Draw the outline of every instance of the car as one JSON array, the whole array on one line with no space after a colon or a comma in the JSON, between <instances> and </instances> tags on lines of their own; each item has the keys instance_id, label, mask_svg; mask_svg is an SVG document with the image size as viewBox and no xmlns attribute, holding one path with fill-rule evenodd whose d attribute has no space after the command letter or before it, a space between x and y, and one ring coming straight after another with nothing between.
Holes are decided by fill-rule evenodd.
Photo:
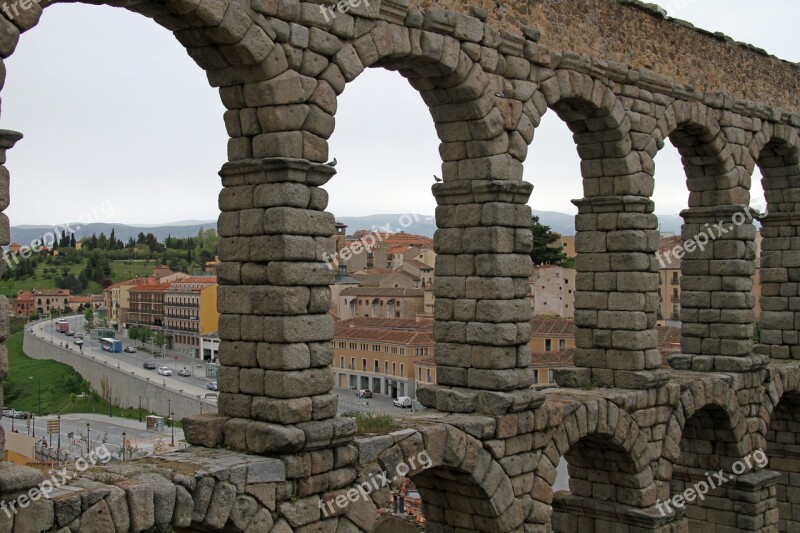
<instances>
[{"instance_id":1,"label":"car","mask_svg":"<svg viewBox=\"0 0 800 533\"><path fill-rule=\"evenodd\" d=\"M143 368L149 370L153 370L157 368L157 367L154 363L150 362L144 362L143 364Z\"/></svg>"},{"instance_id":2,"label":"car","mask_svg":"<svg viewBox=\"0 0 800 533\"><path fill-rule=\"evenodd\" d=\"M84 337L85 336L81 333L77 333L74 335L76 339L83 339Z\"/></svg>"},{"instance_id":3,"label":"car","mask_svg":"<svg viewBox=\"0 0 800 533\"><path fill-rule=\"evenodd\" d=\"M82 346L84 343L84 341L76 338L77 339L73 340L73 344L80 346Z\"/></svg>"},{"instance_id":4,"label":"car","mask_svg":"<svg viewBox=\"0 0 800 533\"><path fill-rule=\"evenodd\" d=\"M191 373L188 369L184 368L178 371L177 374L182 377L188 377L192 374Z\"/></svg>"},{"instance_id":5,"label":"car","mask_svg":"<svg viewBox=\"0 0 800 533\"><path fill-rule=\"evenodd\" d=\"M412 399L407 396L399 396L392 402L395 406L403 408L410 408L412 405Z\"/></svg>"},{"instance_id":6,"label":"car","mask_svg":"<svg viewBox=\"0 0 800 533\"><path fill-rule=\"evenodd\" d=\"M358 390L357 393L357 397L360 398L371 398L374 396L373 395L372 391L368 390Z\"/></svg>"},{"instance_id":7,"label":"car","mask_svg":"<svg viewBox=\"0 0 800 533\"><path fill-rule=\"evenodd\" d=\"M66 333L67 336L74 336L75 334L75 332L74 331L70 329L71 330L67 330Z\"/></svg>"},{"instance_id":8,"label":"car","mask_svg":"<svg viewBox=\"0 0 800 533\"><path fill-rule=\"evenodd\" d=\"M132 346L127 346L124 348L124 352L129 353L136 353L136 349Z\"/></svg>"},{"instance_id":9,"label":"car","mask_svg":"<svg viewBox=\"0 0 800 533\"><path fill-rule=\"evenodd\" d=\"M30 418L30 414L27 412L15 411L13 417L13 418L20 419L26 419Z\"/></svg>"},{"instance_id":10,"label":"car","mask_svg":"<svg viewBox=\"0 0 800 533\"><path fill-rule=\"evenodd\" d=\"M2 412L2 416L5 417L11 418L15 418L16 411L14 409L4 408Z\"/></svg>"},{"instance_id":11,"label":"car","mask_svg":"<svg viewBox=\"0 0 800 533\"><path fill-rule=\"evenodd\" d=\"M207 389L210 390L214 391L218 391L218 386L217 381L212 381L207 383Z\"/></svg>"},{"instance_id":12,"label":"car","mask_svg":"<svg viewBox=\"0 0 800 533\"><path fill-rule=\"evenodd\" d=\"M164 376L171 376L172 374L172 370L168 367L159 367L157 370L158 374Z\"/></svg>"}]
</instances>

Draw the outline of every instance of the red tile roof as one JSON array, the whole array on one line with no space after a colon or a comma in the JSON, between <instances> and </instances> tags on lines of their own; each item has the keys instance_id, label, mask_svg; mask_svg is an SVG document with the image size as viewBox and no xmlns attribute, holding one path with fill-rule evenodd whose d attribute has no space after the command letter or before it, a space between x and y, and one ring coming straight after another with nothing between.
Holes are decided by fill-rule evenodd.
<instances>
[{"instance_id":1,"label":"red tile roof","mask_svg":"<svg viewBox=\"0 0 800 533\"><path fill-rule=\"evenodd\" d=\"M409 260L406 260L405 263L415 267L421 270L434 270L434 268L421 261L413 259Z\"/></svg>"},{"instance_id":2,"label":"red tile roof","mask_svg":"<svg viewBox=\"0 0 800 533\"><path fill-rule=\"evenodd\" d=\"M335 325L335 340L349 340L369 342L379 342L409 345L421 345L430 346L435 343L433 336L433 320L428 320L365 318L357 318L339 321Z\"/></svg>"},{"instance_id":3,"label":"red tile roof","mask_svg":"<svg viewBox=\"0 0 800 533\"><path fill-rule=\"evenodd\" d=\"M424 290L420 289L406 288L392 288L370 287L350 287L343 290L339 296L373 297L424 297Z\"/></svg>"},{"instance_id":4,"label":"red tile roof","mask_svg":"<svg viewBox=\"0 0 800 533\"><path fill-rule=\"evenodd\" d=\"M172 285L168 283L166 284L156 284L140 285L130 289L130 292L158 292L166 290Z\"/></svg>"}]
</instances>

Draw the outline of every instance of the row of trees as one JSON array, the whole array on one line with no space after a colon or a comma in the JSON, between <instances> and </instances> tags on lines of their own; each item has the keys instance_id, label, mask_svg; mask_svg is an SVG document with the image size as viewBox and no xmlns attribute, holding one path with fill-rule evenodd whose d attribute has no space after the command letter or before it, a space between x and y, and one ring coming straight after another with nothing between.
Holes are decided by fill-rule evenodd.
<instances>
[{"instance_id":1,"label":"row of trees","mask_svg":"<svg viewBox=\"0 0 800 533\"><path fill-rule=\"evenodd\" d=\"M166 338L163 332L142 326L130 326L128 329L128 337L135 341L139 340L143 344L150 343L158 347L163 347L166 343Z\"/></svg>"}]
</instances>

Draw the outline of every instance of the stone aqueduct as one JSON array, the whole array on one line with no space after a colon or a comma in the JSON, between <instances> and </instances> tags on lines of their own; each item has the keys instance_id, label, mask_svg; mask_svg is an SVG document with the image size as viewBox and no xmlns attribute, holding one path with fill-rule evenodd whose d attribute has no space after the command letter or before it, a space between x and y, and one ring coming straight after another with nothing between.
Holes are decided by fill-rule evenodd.
<instances>
[{"instance_id":1,"label":"stone aqueduct","mask_svg":"<svg viewBox=\"0 0 800 533\"><path fill-rule=\"evenodd\" d=\"M187 435L198 447L162 458L91 470L86 477L0 521L0 531L142 531L165 523L182 530L370 532L390 492L386 488L345 507L324 506L374 474L427 450L433 467L410 472L423 496L428 531L456 532L557 531L792 531L800 526L800 293L800 179L798 69L756 49L695 29L636 2L531 0L508 5L487 1L435 3L418 0L351 1L349 12L323 13L328 1L268 0L122 0L101 2L143 14L172 32L221 93L230 140L219 199L221 354L219 415L185 420ZM339 94L369 66L399 71L427 103L439 136L444 182L432 188L437 201L435 334L439 384L418 394L428 410L411 420L411 428L388 436L356 440L353 421L337 417L331 375L333 325L329 316L331 274L321 259L332 247L333 220L323 187L335 172L325 164ZM584 198L577 201L577 353L574 367L557 373L561 388L544 394L531 389L528 292L531 185L522 180L522 169L535 129L550 109L571 128L582 162ZM656 344L658 224L653 211L654 159L668 138L681 151L690 194L683 233L686 240L720 222L730 229L705 248L688 250L682 266L682 352L664 369ZM748 205L751 174L759 166L770 212L763 219L761 344L754 345L753 276L756 231ZM10 57L21 33L35 26L48 0L0 20L0 56ZM657 505L719 470L739 474L706 495L661 514ZM3 465L0 492L7 501L41 480L32 471ZM552 493L556 465L568 460L571 492ZM736 468L759 448L770 457L769 467ZM7 130L2 135L3 158L20 136ZM0 208L8 205L8 172L3 166ZM3 217L3 240L8 241L8 219Z\"/></svg>"}]
</instances>

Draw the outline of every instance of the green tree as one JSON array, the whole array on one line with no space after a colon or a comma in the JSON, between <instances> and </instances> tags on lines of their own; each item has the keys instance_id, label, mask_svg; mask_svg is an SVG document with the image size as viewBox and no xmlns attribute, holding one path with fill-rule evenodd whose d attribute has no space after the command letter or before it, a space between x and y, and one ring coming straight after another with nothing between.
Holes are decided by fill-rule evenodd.
<instances>
[{"instance_id":1,"label":"green tree","mask_svg":"<svg viewBox=\"0 0 800 533\"><path fill-rule=\"evenodd\" d=\"M85 310L84 315L86 322L91 323L93 322L94 318L94 314L92 309L91 306Z\"/></svg>"},{"instance_id":2,"label":"green tree","mask_svg":"<svg viewBox=\"0 0 800 533\"><path fill-rule=\"evenodd\" d=\"M134 341L134 345L135 345L137 340L141 338L140 334L140 330L138 326L130 326L128 330L128 337L132 340Z\"/></svg>"},{"instance_id":3,"label":"green tree","mask_svg":"<svg viewBox=\"0 0 800 533\"><path fill-rule=\"evenodd\" d=\"M551 231L550 227L539 223L539 216L533 216L531 222L531 228L533 235L533 247L530 255L534 264L539 265L546 264L559 265L566 259L566 255L562 251L560 245L552 246L559 241L559 235Z\"/></svg>"}]
</instances>

